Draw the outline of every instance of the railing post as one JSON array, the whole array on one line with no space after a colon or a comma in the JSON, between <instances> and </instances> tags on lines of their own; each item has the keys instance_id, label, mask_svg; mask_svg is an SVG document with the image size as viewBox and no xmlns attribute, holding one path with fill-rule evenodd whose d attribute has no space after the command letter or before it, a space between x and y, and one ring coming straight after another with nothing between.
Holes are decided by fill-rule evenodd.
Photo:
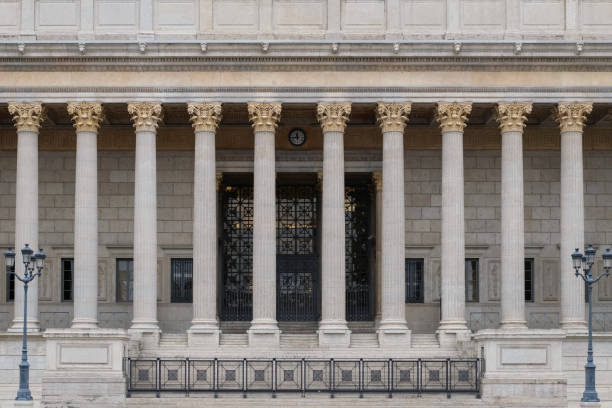
<instances>
[{"instance_id":1,"label":"railing post","mask_svg":"<svg viewBox=\"0 0 612 408\"><path fill-rule=\"evenodd\" d=\"M359 382L358 387L360 394L360 398L363 398L364 386L364 364L363 359L362 357L359 361Z\"/></svg>"},{"instance_id":2,"label":"railing post","mask_svg":"<svg viewBox=\"0 0 612 408\"><path fill-rule=\"evenodd\" d=\"M130 398L131 396L132 384L132 364L130 356L129 358L128 356L127 361L128 366L127 369L128 381L127 398Z\"/></svg>"},{"instance_id":3,"label":"railing post","mask_svg":"<svg viewBox=\"0 0 612 408\"><path fill-rule=\"evenodd\" d=\"M160 399L161 385L161 362L160 358L157 358L156 361L156 397Z\"/></svg>"},{"instance_id":4,"label":"railing post","mask_svg":"<svg viewBox=\"0 0 612 408\"><path fill-rule=\"evenodd\" d=\"M388 361L388 365L387 369L388 371L388 375L387 377L389 382L388 385L388 398L392 398L392 394L394 382L394 373L393 366L394 364L393 359L390 358Z\"/></svg>"},{"instance_id":5,"label":"railing post","mask_svg":"<svg viewBox=\"0 0 612 408\"><path fill-rule=\"evenodd\" d=\"M213 382L214 398L218 398L218 360L216 357L213 362Z\"/></svg>"},{"instance_id":6,"label":"railing post","mask_svg":"<svg viewBox=\"0 0 612 408\"><path fill-rule=\"evenodd\" d=\"M301 382L300 387L302 391L302 397L305 398L306 386L307 381L306 380L306 367L305 360L306 359L302 358L301 363Z\"/></svg>"},{"instance_id":7,"label":"railing post","mask_svg":"<svg viewBox=\"0 0 612 408\"><path fill-rule=\"evenodd\" d=\"M190 370L190 362L188 356L185 360L185 373L184 377L185 381L185 387L187 394L187 396L189 396L190 384L189 378Z\"/></svg>"},{"instance_id":8,"label":"railing post","mask_svg":"<svg viewBox=\"0 0 612 408\"><path fill-rule=\"evenodd\" d=\"M417 367L416 365L417 370L416 387L417 395L421 397L423 380L422 378L423 374L422 361L419 357L419 359L417 359Z\"/></svg>"},{"instance_id":9,"label":"railing post","mask_svg":"<svg viewBox=\"0 0 612 408\"><path fill-rule=\"evenodd\" d=\"M272 398L276 398L277 380L277 375L276 358L273 358L272 361L272 387Z\"/></svg>"},{"instance_id":10,"label":"railing post","mask_svg":"<svg viewBox=\"0 0 612 408\"><path fill-rule=\"evenodd\" d=\"M475 376L476 398L479 399L481 398L480 387L480 378L479 365L481 360L478 358L476 358L475 367Z\"/></svg>"},{"instance_id":11,"label":"railing post","mask_svg":"<svg viewBox=\"0 0 612 408\"><path fill-rule=\"evenodd\" d=\"M330 398L334 398L335 382L335 367L334 358L330 359L330 371L329 369L330 377L329 381L330 393Z\"/></svg>"},{"instance_id":12,"label":"railing post","mask_svg":"<svg viewBox=\"0 0 612 408\"><path fill-rule=\"evenodd\" d=\"M450 363L450 358L447 358L446 361L446 384L447 398L449 399L451 398L450 385L450 375L451 371L450 367L451 361Z\"/></svg>"},{"instance_id":13,"label":"railing post","mask_svg":"<svg viewBox=\"0 0 612 408\"><path fill-rule=\"evenodd\" d=\"M248 382L248 377L247 360L245 357L243 360L242 366L243 374L242 378L243 382L243 398L247 398Z\"/></svg>"}]
</instances>

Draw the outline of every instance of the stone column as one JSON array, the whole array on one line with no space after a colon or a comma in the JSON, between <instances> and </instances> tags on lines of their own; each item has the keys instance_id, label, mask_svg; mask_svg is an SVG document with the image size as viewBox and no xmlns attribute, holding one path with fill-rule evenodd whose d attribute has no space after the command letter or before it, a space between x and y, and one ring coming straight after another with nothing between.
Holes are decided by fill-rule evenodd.
<instances>
[{"instance_id":1,"label":"stone column","mask_svg":"<svg viewBox=\"0 0 612 408\"><path fill-rule=\"evenodd\" d=\"M15 261L15 272L23 277L24 269L20 252L27 242L36 253L38 246L39 221L38 210L38 134L44 118L44 111L41 103L9 103L9 112L12 116L17 132L16 202L15 223L15 252L17 253ZM33 332L41 330L38 316L38 283L41 278L35 278L28 286L27 329ZM9 331L19 332L23 330L24 297L23 284L15 278L14 320ZM49 273L48 268L42 273Z\"/></svg>"},{"instance_id":2,"label":"stone column","mask_svg":"<svg viewBox=\"0 0 612 408\"><path fill-rule=\"evenodd\" d=\"M575 276L570 257L572 252L577 248L582 252L584 251L584 206L583 157L582 138L586 117L592 110L592 103L559 103L555 111L555 117L560 126L561 134L561 228L560 256L561 304L561 327L568 330L586 331L586 315L584 282Z\"/></svg>"},{"instance_id":3,"label":"stone column","mask_svg":"<svg viewBox=\"0 0 612 408\"><path fill-rule=\"evenodd\" d=\"M442 134L442 195L441 218L441 318L439 330L439 339L441 344L452 343L458 334L468 332L465 314L465 272L464 199L463 131L467 121L467 117L471 111L471 103L441 103L437 105L436 117L441 126Z\"/></svg>"},{"instance_id":4,"label":"stone column","mask_svg":"<svg viewBox=\"0 0 612 408\"><path fill-rule=\"evenodd\" d=\"M391 346L410 347L410 332L407 326L405 315L405 206L404 183L404 157L403 134L411 107L411 103L387 103L379 102L377 108L377 116L383 135L382 210L382 232L381 236L382 264L382 318L377 331L380 345L386 347Z\"/></svg>"},{"instance_id":5,"label":"stone column","mask_svg":"<svg viewBox=\"0 0 612 408\"><path fill-rule=\"evenodd\" d=\"M523 172L523 155L522 140L526 117L532 110L532 104L528 102L505 103L501 102L497 106L497 119L500 125L502 141L501 187L501 324L503 329L516 329L527 328L524 299L524 195Z\"/></svg>"},{"instance_id":6,"label":"stone column","mask_svg":"<svg viewBox=\"0 0 612 408\"><path fill-rule=\"evenodd\" d=\"M254 204L253 227L253 318L248 333L250 346L257 347L261 346L266 347L278 345L280 341L280 334L276 318L276 197L275 184L276 180L275 159L275 133L281 113L281 103L261 103L249 102L248 111L254 131L254 183L253 200Z\"/></svg>"},{"instance_id":7,"label":"stone column","mask_svg":"<svg viewBox=\"0 0 612 408\"><path fill-rule=\"evenodd\" d=\"M133 102L128 104L128 111L136 131L134 221L134 279L133 302L133 319L130 331L135 332L159 333L157 317L157 205L156 182L156 130L161 117L162 109L160 103L150 102Z\"/></svg>"},{"instance_id":8,"label":"stone column","mask_svg":"<svg viewBox=\"0 0 612 408\"><path fill-rule=\"evenodd\" d=\"M97 162L97 133L102 117L102 104L93 102L70 102L67 107L68 112L71 116L77 133L76 169L75 180L74 268L75 272L73 279L74 293L74 306L73 328L94 329L98 327L97 310L98 280L98 201Z\"/></svg>"},{"instance_id":9,"label":"stone column","mask_svg":"<svg viewBox=\"0 0 612 408\"><path fill-rule=\"evenodd\" d=\"M376 210L375 219L375 249L376 293L376 309L375 322L377 329L382 319L382 238L382 172L372 172L372 180L375 190L375 206Z\"/></svg>"},{"instance_id":10,"label":"stone column","mask_svg":"<svg viewBox=\"0 0 612 408\"><path fill-rule=\"evenodd\" d=\"M344 132L351 110L351 103L319 103L317 107L317 116L322 128L324 141L323 151L322 209L321 226L322 230L321 259L322 269L321 273L322 301L322 319L319 325L319 346L334 347L348 347L350 343L350 331L346 323L345 284L346 275L345 266L345 202L344 179Z\"/></svg>"},{"instance_id":11,"label":"stone column","mask_svg":"<svg viewBox=\"0 0 612 408\"><path fill-rule=\"evenodd\" d=\"M193 318L191 327L188 331L189 345L203 345L216 346L219 342L219 327L217 317L217 185L215 149L215 133L221 119L222 111L221 102L211 103L189 103L187 108L195 133L194 190L193 231Z\"/></svg>"}]
</instances>

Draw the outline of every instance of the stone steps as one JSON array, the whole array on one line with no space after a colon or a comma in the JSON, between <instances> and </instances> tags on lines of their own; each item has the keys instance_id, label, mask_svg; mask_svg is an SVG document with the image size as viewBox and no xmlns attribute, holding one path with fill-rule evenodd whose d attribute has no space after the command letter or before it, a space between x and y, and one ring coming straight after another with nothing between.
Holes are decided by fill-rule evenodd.
<instances>
[{"instance_id":1,"label":"stone steps","mask_svg":"<svg viewBox=\"0 0 612 408\"><path fill-rule=\"evenodd\" d=\"M378 343L378 337L376 333L351 333L350 348L377 348L379 344Z\"/></svg>"},{"instance_id":2,"label":"stone steps","mask_svg":"<svg viewBox=\"0 0 612 408\"><path fill-rule=\"evenodd\" d=\"M220 337L220 346L248 346L248 335L240 333L222 333Z\"/></svg>"},{"instance_id":3,"label":"stone steps","mask_svg":"<svg viewBox=\"0 0 612 408\"><path fill-rule=\"evenodd\" d=\"M306 348L318 348L318 336L315 332L315 334L281 334L280 339L280 348L297 348L301 349Z\"/></svg>"},{"instance_id":4,"label":"stone steps","mask_svg":"<svg viewBox=\"0 0 612 408\"><path fill-rule=\"evenodd\" d=\"M413 334L411 337L411 346L414 348L438 348L440 347L439 343L435 334Z\"/></svg>"},{"instance_id":5,"label":"stone steps","mask_svg":"<svg viewBox=\"0 0 612 408\"><path fill-rule=\"evenodd\" d=\"M160 347L183 348L187 346L188 342L186 333L162 333L159 344Z\"/></svg>"}]
</instances>

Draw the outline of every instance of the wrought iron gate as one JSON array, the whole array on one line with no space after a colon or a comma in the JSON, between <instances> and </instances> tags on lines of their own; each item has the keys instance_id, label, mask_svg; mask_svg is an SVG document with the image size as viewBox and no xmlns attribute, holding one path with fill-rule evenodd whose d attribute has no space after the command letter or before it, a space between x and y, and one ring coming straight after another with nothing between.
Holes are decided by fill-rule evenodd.
<instances>
[{"instance_id":1,"label":"wrought iron gate","mask_svg":"<svg viewBox=\"0 0 612 408\"><path fill-rule=\"evenodd\" d=\"M294 185L292 186L278 186L277 192L277 320L282 321L316 321L318 317L318 287L317 283L318 261L316 239L317 211L317 196L314 185Z\"/></svg>"},{"instance_id":2,"label":"wrought iron gate","mask_svg":"<svg viewBox=\"0 0 612 408\"><path fill-rule=\"evenodd\" d=\"M223 288L222 292L221 319L228 321L247 321L252 320L252 262L253 240L253 186L232 186L228 185L223 187L222 212L223 227L222 238L222 260L223 276L222 280Z\"/></svg>"},{"instance_id":3,"label":"wrought iron gate","mask_svg":"<svg viewBox=\"0 0 612 408\"><path fill-rule=\"evenodd\" d=\"M345 187L345 258L346 280L346 318L350 321L365 321L372 320L371 309L370 278L369 251L371 194L367 185L357 185Z\"/></svg>"}]
</instances>

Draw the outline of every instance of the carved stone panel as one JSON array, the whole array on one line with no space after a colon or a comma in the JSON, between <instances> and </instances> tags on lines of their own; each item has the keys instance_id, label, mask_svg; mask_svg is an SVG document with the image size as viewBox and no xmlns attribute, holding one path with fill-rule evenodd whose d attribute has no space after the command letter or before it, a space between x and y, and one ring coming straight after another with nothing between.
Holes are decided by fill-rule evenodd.
<instances>
[{"instance_id":1,"label":"carved stone panel","mask_svg":"<svg viewBox=\"0 0 612 408\"><path fill-rule=\"evenodd\" d=\"M164 262L163 264L163 259L158 259L157 262L157 300L158 302L163 301L163 277L164 275L163 270Z\"/></svg>"},{"instance_id":2,"label":"carved stone panel","mask_svg":"<svg viewBox=\"0 0 612 408\"><path fill-rule=\"evenodd\" d=\"M99 301L108 301L108 288L107 275L106 273L108 268L108 264L106 260L98 261L98 292L97 296Z\"/></svg>"},{"instance_id":3,"label":"carved stone panel","mask_svg":"<svg viewBox=\"0 0 612 408\"><path fill-rule=\"evenodd\" d=\"M430 293L430 298L432 302L440 302L441 294L441 263L440 259L435 259L431 261L430 277L431 275Z\"/></svg>"},{"instance_id":4,"label":"carved stone panel","mask_svg":"<svg viewBox=\"0 0 612 408\"><path fill-rule=\"evenodd\" d=\"M612 276L607 277L603 277L597 284L597 292L599 301L612 301ZM598 266L596 270L598 271L602 271L602 268Z\"/></svg>"},{"instance_id":5,"label":"carved stone panel","mask_svg":"<svg viewBox=\"0 0 612 408\"><path fill-rule=\"evenodd\" d=\"M10 323L9 319L10 321L9 313L7 312L0 312L0 331L4 331L8 329Z\"/></svg>"},{"instance_id":6,"label":"carved stone panel","mask_svg":"<svg viewBox=\"0 0 612 408\"><path fill-rule=\"evenodd\" d=\"M487 284L488 288L488 301L499 301L501 296L500 297L501 277L501 264L499 260L492 260L488 262L488 280Z\"/></svg>"},{"instance_id":7,"label":"carved stone panel","mask_svg":"<svg viewBox=\"0 0 612 408\"><path fill-rule=\"evenodd\" d=\"M530 312L528 319L528 327L534 329L552 329L559 328L559 312Z\"/></svg>"},{"instance_id":8,"label":"carved stone panel","mask_svg":"<svg viewBox=\"0 0 612 408\"><path fill-rule=\"evenodd\" d=\"M60 288L61 275L61 271L53 259L47 259L45 263L45 267L41 274L39 278L38 287L38 297L40 301L52 301L54 293L54 282L57 282L57 287Z\"/></svg>"},{"instance_id":9,"label":"carved stone panel","mask_svg":"<svg viewBox=\"0 0 612 408\"><path fill-rule=\"evenodd\" d=\"M483 329L498 328L500 324L500 317L498 312L471 312L469 316L469 328L474 332Z\"/></svg>"},{"instance_id":10,"label":"carved stone panel","mask_svg":"<svg viewBox=\"0 0 612 408\"><path fill-rule=\"evenodd\" d=\"M559 261L550 259L542 261L542 279L537 280L542 283L542 297L543 301L559 301L560 295Z\"/></svg>"},{"instance_id":11,"label":"carved stone panel","mask_svg":"<svg viewBox=\"0 0 612 408\"><path fill-rule=\"evenodd\" d=\"M71 320L69 312L39 312L40 320L40 325L42 330L45 330L49 328L66 328L70 327Z\"/></svg>"},{"instance_id":12,"label":"carved stone panel","mask_svg":"<svg viewBox=\"0 0 612 408\"><path fill-rule=\"evenodd\" d=\"M593 312L593 331L603 331L608 332L612 331L612 312Z\"/></svg>"},{"instance_id":13,"label":"carved stone panel","mask_svg":"<svg viewBox=\"0 0 612 408\"><path fill-rule=\"evenodd\" d=\"M121 328L128 329L130 322L129 312L99 312L99 326L102 328Z\"/></svg>"}]
</instances>

